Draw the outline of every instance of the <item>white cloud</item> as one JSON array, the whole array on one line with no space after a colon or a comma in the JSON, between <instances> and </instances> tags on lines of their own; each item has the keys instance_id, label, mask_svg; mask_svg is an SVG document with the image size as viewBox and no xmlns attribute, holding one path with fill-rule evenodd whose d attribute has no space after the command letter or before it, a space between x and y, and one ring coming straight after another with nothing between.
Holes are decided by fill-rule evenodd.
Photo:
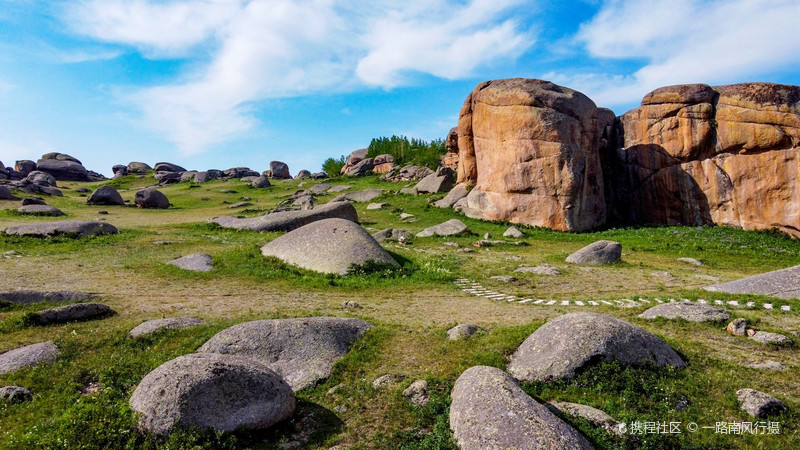
<instances>
[{"instance_id":1,"label":"white cloud","mask_svg":"<svg viewBox=\"0 0 800 450\"><path fill-rule=\"evenodd\" d=\"M367 85L387 88L402 84L407 72L420 72L447 79L462 78L473 74L478 67L501 58L515 58L533 43L532 38L513 21L505 18L523 0L438 0L434 1L410 0L397 7L398 2L386 1L362 2L354 0L189 0L170 2L139 0L88 0L67 14L75 30L100 40L134 47L150 57L206 55L193 62L194 71L183 74L177 83L143 89L125 96L144 112L144 123L164 134L185 153L196 153L251 129L259 123L253 114L254 103L270 99L299 96L331 91L344 91Z\"/></svg>"},{"instance_id":2,"label":"white cloud","mask_svg":"<svg viewBox=\"0 0 800 450\"><path fill-rule=\"evenodd\" d=\"M796 32L796 22L800 14L800 3L795 0L758 0L700 1L678 0L650 1L623 0L607 2L593 19L581 27L576 39L585 46L591 56L605 58L644 59L647 63L632 73L621 76L608 74L551 75L583 91L599 104L618 105L640 100L645 93L660 86L687 83L707 83L711 84L756 81L756 77L800 65L800 34Z\"/></svg>"}]
</instances>

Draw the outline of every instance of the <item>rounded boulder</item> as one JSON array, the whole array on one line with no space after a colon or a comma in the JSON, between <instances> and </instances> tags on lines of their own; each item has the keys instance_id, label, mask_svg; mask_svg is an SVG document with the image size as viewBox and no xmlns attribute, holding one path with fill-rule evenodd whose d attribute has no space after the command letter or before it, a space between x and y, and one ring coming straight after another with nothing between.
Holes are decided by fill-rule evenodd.
<instances>
[{"instance_id":1,"label":"rounded boulder","mask_svg":"<svg viewBox=\"0 0 800 450\"><path fill-rule=\"evenodd\" d=\"M548 381L573 378L581 370L600 360L617 360L625 365L639 365L647 363L663 366L685 367L685 363L673 349L658 337L639 327L622 320L601 314L581 312L564 315L551 320L532 333L518 348L512 356L507 369L519 381Z\"/></svg>"},{"instance_id":2,"label":"rounded boulder","mask_svg":"<svg viewBox=\"0 0 800 450\"><path fill-rule=\"evenodd\" d=\"M155 189L147 188L136 192L135 197L135 204L140 207L146 209L167 209L170 204L167 196Z\"/></svg>"},{"instance_id":3,"label":"rounded boulder","mask_svg":"<svg viewBox=\"0 0 800 450\"><path fill-rule=\"evenodd\" d=\"M370 261L377 263L398 266L397 262L380 245L370 234L359 225L352 221L336 218L317 221L294 230L270 242L262 247L261 251L264 256L276 257L289 264L318 272L345 275L353 265L362 265Z\"/></svg>"},{"instance_id":4,"label":"rounded boulder","mask_svg":"<svg viewBox=\"0 0 800 450\"><path fill-rule=\"evenodd\" d=\"M184 355L163 364L145 376L129 400L132 409L139 414L139 426L142 430L159 435L169 434L177 427L207 429L229 432L239 429L265 429L291 416L295 408L295 398L290 386L276 373L257 361L237 356L207 353Z\"/></svg>"},{"instance_id":5,"label":"rounded boulder","mask_svg":"<svg viewBox=\"0 0 800 450\"><path fill-rule=\"evenodd\" d=\"M87 200L87 205L124 205L124 200L118 191L111 186L101 186L96 190L92 194Z\"/></svg>"}]
</instances>

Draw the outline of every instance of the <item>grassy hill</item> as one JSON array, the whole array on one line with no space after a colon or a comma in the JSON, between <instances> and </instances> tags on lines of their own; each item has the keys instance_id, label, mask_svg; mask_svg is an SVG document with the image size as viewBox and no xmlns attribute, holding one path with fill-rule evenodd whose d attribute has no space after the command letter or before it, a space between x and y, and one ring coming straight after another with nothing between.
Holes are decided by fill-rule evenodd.
<instances>
[{"instance_id":1,"label":"grassy hill","mask_svg":"<svg viewBox=\"0 0 800 450\"><path fill-rule=\"evenodd\" d=\"M449 394L457 377L467 368L480 364L504 368L509 356L527 336L550 318L569 312L589 310L625 319L658 335L680 353L688 363L686 370L625 369L614 363L597 365L570 382L524 384L526 391L541 401L557 400L579 402L600 408L622 422L693 422L704 428L718 422L753 421L738 408L735 391L747 387L769 392L787 403L791 411L772 420L782 424L778 435L733 435L702 428L696 433L612 436L582 420L566 418L600 448L800 448L800 388L795 377L800 364L797 345L779 348L728 335L722 325L638 319L648 301L675 299L737 301L741 306L729 308L735 317L745 317L763 331L800 332L800 302L763 297L708 293L701 289L717 278L723 282L800 263L800 241L767 232L750 232L720 227L665 227L618 229L576 234L520 226L526 237L518 239L501 238L509 224L473 220L429 205L443 195L413 197L394 193L413 183L384 183L376 177L326 180L331 184L352 184L351 191L380 187L386 194L373 201L389 203L382 210L366 210L367 203L356 204L361 224L372 232L391 227L416 232L455 217L469 226L470 233L450 238L415 238L411 244L388 243L383 246L402 264L400 269L339 277L308 272L261 256L259 248L280 234L229 230L205 221L219 215L255 216L267 212L299 190L317 184L307 180L273 181L273 187L257 190L240 181L214 181L202 184L182 183L161 188L174 206L166 210L143 210L133 207L87 206L76 188L112 184L131 202L137 187L152 184L152 178L130 176L104 183L59 183L65 196L45 199L68 214L66 218L27 217L15 212L20 202L0 200L0 227L52 220L105 220L121 229L118 235L76 239L61 236L45 239L0 235L0 289L73 290L93 293L119 313L109 319L43 327L28 326L25 315L56 305L0 305L0 352L51 338L64 351L61 361L0 376L0 385L21 385L34 391L34 401L17 405L0 404L0 448L278 448L295 443L301 448L455 448L448 424ZM335 368L332 376L321 385L298 393L298 410L290 421L266 432L213 435L195 431L179 432L163 443L138 434L127 400L144 375L167 360L193 351L221 329L248 320L312 315L357 317L376 325ZM568 254L598 239L612 239L624 245L622 262L589 270L563 263ZM134 341L125 337L128 331L146 319L187 315L204 319L205 326L171 331ZM549 300L539 304L481 298L462 291L454 281L464 278L513 297ZM200 252L213 255L215 271L194 274L165 264L177 257ZM415 378L428 380L432 401L425 407L414 406L400 394ZM474 323L488 330L465 341L447 342L445 332L458 323ZM543 263L559 267L561 276L514 273L515 268ZM743 363L769 359L789 365L785 371L764 371L743 367ZM389 388L374 388L371 380L388 373L404 375L403 381ZM486 234L509 243L479 247L472 245ZM695 257L706 264L699 267L676 261L680 257ZM513 274L519 280L508 284L490 277ZM635 308L617 306L622 299L636 299ZM236 210L228 207L243 200L253 204ZM355 300L362 307L351 310L341 304ZM413 221L400 221L401 212L415 215ZM338 194L325 194L317 201L322 204ZM84 396L88 386L99 387L99 391Z\"/></svg>"}]
</instances>

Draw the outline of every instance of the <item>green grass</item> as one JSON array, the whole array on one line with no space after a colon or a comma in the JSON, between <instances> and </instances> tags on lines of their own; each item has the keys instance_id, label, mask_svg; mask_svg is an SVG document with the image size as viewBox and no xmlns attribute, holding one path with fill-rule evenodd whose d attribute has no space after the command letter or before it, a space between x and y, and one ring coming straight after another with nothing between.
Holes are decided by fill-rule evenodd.
<instances>
[{"instance_id":1,"label":"green grass","mask_svg":"<svg viewBox=\"0 0 800 450\"><path fill-rule=\"evenodd\" d=\"M281 234L224 229L206 220L221 215L255 216L268 211L314 181L276 180L271 188L257 189L238 181L214 181L203 184L183 183L160 188L175 206L163 211L87 206L75 188L111 184L131 201L137 188L153 184L152 176L129 176L102 183L63 183L64 197L47 198L47 203L66 211L70 220L104 219L122 229L120 234L90 238L54 237L43 239L0 235L0 256L13 249L23 257L0 259L0 276L6 288L53 290L66 289L96 293L119 314L102 320L41 327L27 326L26 317L56 304L0 305L0 352L50 338L64 351L59 362L0 375L0 385L21 385L34 391L34 401L17 405L0 404L0 448L278 448L302 436L300 448L455 448L448 422L451 389L461 372L477 364L503 368L516 347L537 328L556 315L587 308L509 304L466 295L452 281L463 276L505 293L538 298L589 300L699 298L757 304L751 309L730 307L735 317L744 317L757 329L782 333L800 330L800 301L702 291L709 282L696 275L716 277L723 281L800 264L800 242L772 232L754 232L722 227L651 227L602 230L590 233L566 233L521 225L523 245L473 246L487 233L499 240L509 223L477 221L430 205L439 195L414 197L394 194L411 183L382 183L377 176L325 180L332 185L352 185L351 191L379 187L386 193L374 201L390 204L381 210L368 211L365 204L355 204L362 225L372 232L391 227L416 232L453 218L461 219L471 231L455 237L416 238L409 244L387 243L383 245L400 264L397 268L368 264L353 268L348 276L322 275L260 256L260 247ZM662 337L687 360L687 369L623 368L613 362L592 367L569 382L525 384L526 391L540 401L557 400L580 402L602 409L620 421L677 421L711 425L718 421L749 421L736 404L735 391L747 386L772 393L789 404L790 412L780 417L781 435L765 436L718 435L708 430L685 434L614 437L577 418L564 417L599 448L800 448L797 426L800 390L793 376L800 364L796 345L778 348L727 335L724 325L638 319L643 307L628 309L598 305L594 310L627 320ZM193 351L222 328L249 320L310 315L357 317L376 325L335 367L331 377L317 386L298 393L298 409L292 419L272 429L254 433L213 434L197 430L181 431L162 441L138 433L127 400L144 375L170 359ZM613 239L623 244L623 262L589 271L563 263L568 254L598 239ZM147 319L181 315L204 318L205 326L165 332L136 341L126 338L127 331ZM165 264L172 259L199 251L213 255L215 270L194 274ZM412 405L401 393L414 379L428 380L432 401L425 408ZM563 275L514 274L520 280L508 285L490 277L511 274L519 265L556 265ZM28 217L13 213L19 202L0 201L0 226L65 219ZM486 330L465 341L447 342L445 332L453 325L471 322ZM745 362L767 359L785 362L790 370L769 373L744 367ZM373 388L372 380L386 373L403 374L402 382L384 389ZM681 255L700 259L706 266L697 267L676 261ZM79 391L91 383L101 383L101 391L86 397ZM764 303L792 306L791 312L763 310ZM227 207L246 198L254 205L236 210ZM685 397L689 408L678 412L676 402ZM402 212L414 214L415 221L400 222ZM356 301L362 308L345 309L343 301ZM319 205L339 194L319 195ZM652 275L668 271L673 278Z\"/></svg>"}]
</instances>

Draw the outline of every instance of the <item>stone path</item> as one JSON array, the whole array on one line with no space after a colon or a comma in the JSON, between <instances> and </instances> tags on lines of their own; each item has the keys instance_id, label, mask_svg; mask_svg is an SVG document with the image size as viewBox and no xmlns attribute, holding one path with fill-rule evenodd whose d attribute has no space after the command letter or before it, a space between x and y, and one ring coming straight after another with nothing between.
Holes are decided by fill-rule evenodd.
<instances>
[{"instance_id":1,"label":"stone path","mask_svg":"<svg viewBox=\"0 0 800 450\"><path fill-rule=\"evenodd\" d=\"M498 301L504 301L511 303L528 304L546 306L606 306L635 307L680 301L690 302L689 298L676 299L672 298L664 299L657 298L649 299L640 297L636 299L602 300L566 300L523 298L498 292L494 290L485 288L481 284L467 278L458 278L455 283L462 291L472 295ZM697 303L730 307L753 308L757 307L756 303L751 301L747 302L698 299ZM775 305L771 303L763 303L763 310L774 310L791 311L791 305Z\"/></svg>"}]
</instances>

